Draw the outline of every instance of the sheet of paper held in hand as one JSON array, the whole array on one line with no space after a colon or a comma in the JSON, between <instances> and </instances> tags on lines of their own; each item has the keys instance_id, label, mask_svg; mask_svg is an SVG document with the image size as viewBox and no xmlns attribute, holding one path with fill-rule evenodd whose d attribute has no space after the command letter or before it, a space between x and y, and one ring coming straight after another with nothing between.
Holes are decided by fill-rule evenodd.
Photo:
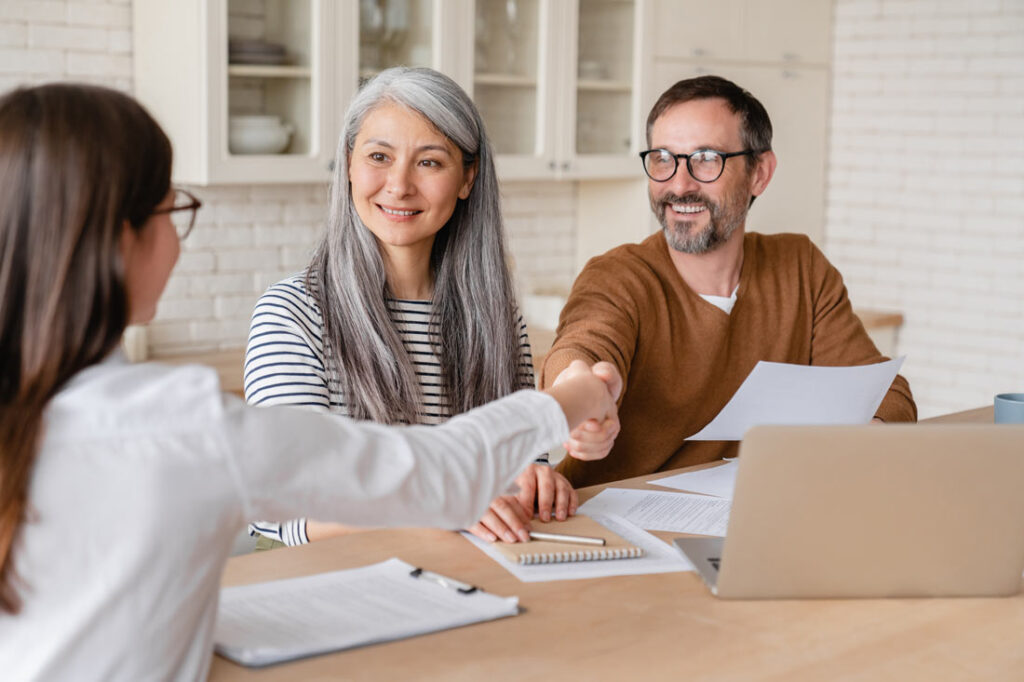
<instances>
[{"instance_id":1,"label":"sheet of paper held in hand","mask_svg":"<svg viewBox=\"0 0 1024 682\"><path fill-rule=\"evenodd\" d=\"M214 639L216 652L243 665L260 666L312 655L393 640L518 614L517 597L502 598L477 590L469 594L461 593L451 585L442 585L436 575L426 573L417 579L409 574L415 568L395 557L383 562L358 568L222 589Z\"/></svg>"},{"instance_id":2,"label":"sheet of paper held in hand","mask_svg":"<svg viewBox=\"0 0 1024 682\"><path fill-rule=\"evenodd\" d=\"M704 494L731 500L733 496L738 468L738 459L727 459L723 464L694 471L686 472L659 479L649 480L648 484L666 487L684 491Z\"/></svg>"},{"instance_id":3,"label":"sheet of paper held in hand","mask_svg":"<svg viewBox=\"0 0 1024 682\"><path fill-rule=\"evenodd\" d=\"M645 550L645 556L636 558L525 565L513 563L500 554L492 545L466 532L461 534L522 582L535 582L580 579L624 575L633 575L688 571L694 570L692 564L668 544L621 518L605 514L588 513L589 516L630 543Z\"/></svg>"},{"instance_id":4,"label":"sheet of paper held in hand","mask_svg":"<svg viewBox=\"0 0 1024 682\"><path fill-rule=\"evenodd\" d=\"M714 536L725 536L732 503L728 500L702 495L696 495L679 492L670 492L615 488L607 488L579 507L578 512L595 517L602 515L617 515L643 529Z\"/></svg>"},{"instance_id":5,"label":"sheet of paper held in hand","mask_svg":"<svg viewBox=\"0 0 1024 682\"><path fill-rule=\"evenodd\" d=\"M753 426L767 424L800 425L864 424L870 422L904 361L903 357L881 363L851 367L830 367L798 365L760 361L718 415L706 426L687 440L741 440L745 432Z\"/></svg>"}]
</instances>

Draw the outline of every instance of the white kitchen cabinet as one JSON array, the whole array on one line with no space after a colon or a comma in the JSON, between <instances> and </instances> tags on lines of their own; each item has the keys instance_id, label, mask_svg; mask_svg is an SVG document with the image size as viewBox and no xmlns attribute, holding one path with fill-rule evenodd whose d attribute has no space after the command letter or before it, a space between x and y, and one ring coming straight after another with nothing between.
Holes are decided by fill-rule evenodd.
<instances>
[{"instance_id":1,"label":"white kitchen cabinet","mask_svg":"<svg viewBox=\"0 0 1024 682\"><path fill-rule=\"evenodd\" d=\"M134 0L133 12L135 96L149 109L171 137L175 154L174 178L178 182L198 184L324 181L336 142L335 105L344 74L339 70L337 55L346 43L337 40L340 4L324 0L264 0L258 3L239 0ZM256 114L276 116L292 131L286 147L278 153L241 153L232 151L230 117ZM280 59L262 58L257 49L241 63L229 63L229 38L261 42L259 49L272 45L284 50Z\"/></svg>"},{"instance_id":2,"label":"white kitchen cabinet","mask_svg":"<svg viewBox=\"0 0 1024 682\"><path fill-rule=\"evenodd\" d=\"M358 0L359 80L363 81L392 66L439 67L440 37L445 34L445 11L441 0ZM354 0L344 0L349 5L356 4Z\"/></svg>"},{"instance_id":3,"label":"white kitchen cabinet","mask_svg":"<svg viewBox=\"0 0 1024 682\"><path fill-rule=\"evenodd\" d=\"M649 39L645 39L650 23L650 0L457 0L446 4L453 10L445 22L461 40L446 52L441 66L469 91L481 112L496 151L499 174L503 179L563 179L631 177L639 167L635 157L642 147L643 114L641 107L645 75L650 64Z\"/></svg>"},{"instance_id":4,"label":"white kitchen cabinet","mask_svg":"<svg viewBox=\"0 0 1024 682\"><path fill-rule=\"evenodd\" d=\"M657 56L685 59L729 59L744 54L743 14L745 0L717 0L710 2L695 0L655 0L657 21L654 33L654 50Z\"/></svg>"},{"instance_id":5,"label":"white kitchen cabinet","mask_svg":"<svg viewBox=\"0 0 1024 682\"><path fill-rule=\"evenodd\" d=\"M781 62L789 64L811 64L824 65L830 62L831 3L822 0L745 0L655 0L657 20L655 35L655 52L660 57L702 60L752 62Z\"/></svg>"},{"instance_id":6,"label":"white kitchen cabinet","mask_svg":"<svg viewBox=\"0 0 1024 682\"><path fill-rule=\"evenodd\" d=\"M192 184L319 182L327 180L346 106L362 81L393 65L431 66L451 75L470 92L482 112L496 152L502 179L559 179L633 177L637 171L636 154L642 147L644 84L650 69L651 0L178 0L136 0L133 4L135 47L135 93L167 130L175 146L175 181ZM244 153L232 140L232 116L277 116L291 132L286 148L272 153ZM231 41L257 41L256 50L274 44L284 49L283 63L239 63Z\"/></svg>"},{"instance_id":7,"label":"white kitchen cabinet","mask_svg":"<svg viewBox=\"0 0 1024 682\"><path fill-rule=\"evenodd\" d=\"M441 0L155 0L133 1L135 94L167 131L175 147L175 181L190 184L277 183L326 182L329 178L344 112L359 83L383 69L397 64L439 66L441 41L451 38L441 25L443 16ZM286 148L272 153L243 153L232 139L232 116L277 116L291 132ZM266 56L270 45L283 49L283 59ZM252 50L239 57L238 41L247 41Z\"/></svg>"}]
</instances>

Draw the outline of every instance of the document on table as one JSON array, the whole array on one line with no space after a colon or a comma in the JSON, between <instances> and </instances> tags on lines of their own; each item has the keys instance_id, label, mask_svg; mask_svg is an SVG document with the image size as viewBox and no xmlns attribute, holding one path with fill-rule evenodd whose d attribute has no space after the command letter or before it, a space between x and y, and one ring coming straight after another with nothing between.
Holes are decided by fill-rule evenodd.
<instances>
[{"instance_id":1,"label":"document on table","mask_svg":"<svg viewBox=\"0 0 1024 682\"><path fill-rule=\"evenodd\" d=\"M726 405L712 421L687 440L741 440L745 432L753 426L767 424L803 425L858 424L869 423L904 361L903 357L870 365L847 367L810 366L760 361Z\"/></svg>"},{"instance_id":2,"label":"document on table","mask_svg":"<svg viewBox=\"0 0 1024 682\"><path fill-rule=\"evenodd\" d=\"M395 557L383 562L359 568L222 589L214 636L216 652L242 665L261 666L303 657L399 639L518 614L518 598L493 596L480 590L460 591L454 581L428 571L417 574L414 567Z\"/></svg>"},{"instance_id":3,"label":"document on table","mask_svg":"<svg viewBox=\"0 0 1024 682\"><path fill-rule=\"evenodd\" d=\"M635 558L524 565L513 563L496 550L493 545L463 531L463 536L506 569L522 582L535 582L580 579L624 575L633 575L689 571L695 570L692 564L671 546L624 519L613 515L587 513L594 519L635 546L642 548L645 552L644 556Z\"/></svg>"},{"instance_id":4,"label":"document on table","mask_svg":"<svg viewBox=\"0 0 1024 682\"><path fill-rule=\"evenodd\" d=\"M613 488L607 488L580 506L578 512L590 515L617 515L644 529L714 536L725 536L731 507L731 501L703 495L694 495L685 493Z\"/></svg>"},{"instance_id":5,"label":"document on table","mask_svg":"<svg viewBox=\"0 0 1024 682\"><path fill-rule=\"evenodd\" d=\"M700 493L730 500L733 496L738 468L738 459L729 459L723 464L712 467L647 481L650 484L696 493Z\"/></svg>"}]
</instances>

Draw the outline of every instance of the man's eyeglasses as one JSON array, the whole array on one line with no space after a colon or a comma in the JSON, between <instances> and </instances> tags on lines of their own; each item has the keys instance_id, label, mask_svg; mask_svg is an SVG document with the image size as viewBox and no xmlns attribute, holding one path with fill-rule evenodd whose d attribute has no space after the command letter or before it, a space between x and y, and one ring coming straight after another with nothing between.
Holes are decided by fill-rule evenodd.
<instances>
[{"instance_id":1,"label":"man's eyeglasses","mask_svg":"<svg viewBox=\"0 0 1024 682\"><path fill-rule=\"evenodd\" d=\"M174 190L174 197L171 207L153 210L153 214L171 214L179 212L189 212L184 220L174 221L179 239L185 239L190 233L194 226L198 209L202 206L202 202L190 192L177 186Z\"/></svg>"},{"instance_id":2,"label":"man's eyeglasses","mask_svg":"<svg viewBox=\"0 0 1024 682\"><path fill-rule=\"evenodd\" d=\"M728 158L758 154L753 150L746 150L738 152L721 152L709 149L696 151L691 154L674 154L666 149L658 148L644 151L639 154L648 177L657 182L666 182L676 174L680 159L685 159L687 170L693 179L702 183L710 183L716 181L724 171L725 163Z\"/></svg>"}]
</instances>

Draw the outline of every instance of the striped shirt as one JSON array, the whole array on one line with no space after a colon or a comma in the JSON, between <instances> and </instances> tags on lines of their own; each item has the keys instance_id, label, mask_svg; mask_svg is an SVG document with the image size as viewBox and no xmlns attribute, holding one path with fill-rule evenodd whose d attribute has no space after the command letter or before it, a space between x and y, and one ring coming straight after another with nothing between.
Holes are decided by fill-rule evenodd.
<instances>
[{"instance_id":1,"label":"striped shirt","mask_svg":"<svg viewBox=\"0 0 1024 682\"><path fill-rule=\"evenodd\" d=\"M323 321L319 307L306 288L305 273L299 273L271 286L256 304L251 321L244 370L244 388L246 400L253 405L298 405L350 416L346 398L336 371L325 355L322 333ZM440 345L440 335L430 327L431 302L386 298L386 307L416 372L420 390L417 413L420 423L440 424L452 416L451 403L444 387L442 369L435 350ZM250 524L250 533L259 533L289 545L308 543L305 518L283 523L261 522ZM535 388L532 356L525 324L520 314L518 321L520 331L519 388ZM538 459L547 462L546 453Z\"/></svg>"}]
</instances>

